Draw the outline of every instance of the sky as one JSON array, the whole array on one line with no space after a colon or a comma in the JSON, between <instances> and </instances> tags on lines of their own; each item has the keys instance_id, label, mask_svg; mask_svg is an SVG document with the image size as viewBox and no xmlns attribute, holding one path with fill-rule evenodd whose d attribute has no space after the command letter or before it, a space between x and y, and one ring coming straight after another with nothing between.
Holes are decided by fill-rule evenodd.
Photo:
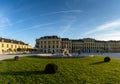
<instances>
[{"instance_id":1,"label":"sky","mask_svg":"<svg viewBox=\"0 0 120 84\"><path fill-rule=\"evenodd\" d=\"M35 45L35 40L43 36L47 36L56 35L63 38L77 39L88 38L93 38L99 40L120 40L120 0L0 0L0 37L13 39L22 41L26 43L28 43L33 46Z\"/></svg>"}]
</instances>

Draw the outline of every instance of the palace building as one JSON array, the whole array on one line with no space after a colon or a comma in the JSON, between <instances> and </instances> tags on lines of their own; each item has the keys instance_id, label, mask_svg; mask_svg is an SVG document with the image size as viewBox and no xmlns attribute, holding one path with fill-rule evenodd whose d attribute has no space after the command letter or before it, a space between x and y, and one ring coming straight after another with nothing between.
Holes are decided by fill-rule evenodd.
<instances>
[{"instance_id":1,"label":"palace building","mask_svg":"<svg viewBox=\"0 0 120 84\"><path fill-rule=\"evenodd\" d=\"M31 49L33 47L21 41L13 40L4 38L0 38L0 54L7 54L11 52L13 53L17 53L17 49L19 48L20 49Z\"/></svg>"},{"instance_id":2,"label":"palace building","mask_svg":"<svg viewBox=\"0 0 120 84\"><path fill-rule=\"evenodd\" d=\"M66 48L70 51L69 52L73 53L77 53L82 52L89 53L93 52L91 53L102 52L120 52L120 41L114 41L112 40L108 41L104 41L96 40L91 38L77 39L61 38L57 36L46 36L42 37L38 38L40 39L36 39L36 43L35 47L37 48L39 52L44 53L62 53L65 48Z\"/></svg>"}]
</instances>

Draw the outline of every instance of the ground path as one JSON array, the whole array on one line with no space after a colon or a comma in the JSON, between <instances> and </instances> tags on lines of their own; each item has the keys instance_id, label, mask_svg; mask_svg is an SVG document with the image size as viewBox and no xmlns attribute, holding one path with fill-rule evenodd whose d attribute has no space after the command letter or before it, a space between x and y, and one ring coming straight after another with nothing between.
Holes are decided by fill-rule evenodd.
<instances>
[{"instance_id":1,"label":"ground path","mask_svg":"<svg viewBox=\"0 0 120 84\"><path fill-rule=\"evenodd\" d=\"M42 56L52 56L52 54L21 54L17 55L19 54L15 55L12 55L0 54L0 60L9 59L10 58L14 58L16 56L22 57L25 56L33 56L37 55Z\"/></svg>"},{"instance_id":2,"label":"ground path","mask_svg":"<svg viewBox=\"0 0 120 84\"><path fill-rule=\"evenodd\" d=\"M9 59L10 58L14 58L16 56L21 56L19 57L26 56L33 56L37 54L25 54L15 55L11 55L1 54L0 56L0 60Z\"/></svg>"},{"instance_id":3,"label":"ground path","mask_svg":"<svg viewBox=\"0 0 120 84\"><path fill-rule=\"evenodd\" d=\"M52 56L52 54L26 54L14 55L10 55L0 54L0 60L9 59L10 58L14 58L16 56L21 56L19 57L28 56L33 56L37 55L42 56ZM87 56L92 55L103 56L101 55L105 56L109 56L115 58L120 59L120 53L104 53L102 54L98 53L100 54L96 53L83 53L79 55L82 56ZM74 54L73 56L75 56Z\"/></svg>"}]
</instances>

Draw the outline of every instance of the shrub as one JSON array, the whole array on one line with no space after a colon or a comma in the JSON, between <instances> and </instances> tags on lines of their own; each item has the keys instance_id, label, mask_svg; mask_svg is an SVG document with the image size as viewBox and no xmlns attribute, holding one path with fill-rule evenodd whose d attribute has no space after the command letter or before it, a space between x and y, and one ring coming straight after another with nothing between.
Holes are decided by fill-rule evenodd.
<instances>
[{"instance_id":1,"label":"shrub","mask_svg":"<svg viewBox=\"0 0 120 84\"><path fill-rule=\"evenodd\" d=\"M0 64L2 64L2 60L0 60Z\"/></svg>"},{"instance_id":2,"label":"shrub","mask_svg":"<svg viewBox=\"0 0 120 84\"><path fill-rule=\"evenodd\" d=\"M15 61L19 60L19 56L16 56L14 57Z\"/></svg>"},{"instance_id":3,"label":"shrub","mask_svg":"<svg viewBox=\"0 0 120 84\"><path fill-rule=\"evenodd\" d=\"M104 62L109 62L111 60L110 57L105 57L104 60Z\"/></svg>"},{"instance_id":4,"label":"shrub","mask_svg":"<svg viewBox=\"0 0 120 84\"><path fill-rule=\"evenodd\" d=\"M56 64L50 63L46 65L45 69L45 73L50 74L55 74L58 70L58 66Z\"/></svg>"}]
</instances>

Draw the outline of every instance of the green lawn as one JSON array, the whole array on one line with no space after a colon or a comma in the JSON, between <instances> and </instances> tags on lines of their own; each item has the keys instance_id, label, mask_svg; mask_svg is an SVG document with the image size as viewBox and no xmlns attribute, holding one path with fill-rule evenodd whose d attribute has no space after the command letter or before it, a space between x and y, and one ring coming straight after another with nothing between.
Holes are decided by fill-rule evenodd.
<instances>
[{"instance_id":1,"label":"green lawn","mask_svg":"<svg viewBox=\"0 0 120 84\"><path fill-rule=\"evenodd\" d=\"M104 57L100 56L102 57L94 56L96 57L77 58L49 58L31 57L21 57L19 61L15 61L12 59L2 61L2 62L0 65L0 84L119 84L120 82L120 60L114 59L111 60L111 62L105 63L103 61ZM48 64L49 63L54 63L58 65L59 71L55 74L46 74L43 72L46 64Z\"/></svg>"}]
</instances>

